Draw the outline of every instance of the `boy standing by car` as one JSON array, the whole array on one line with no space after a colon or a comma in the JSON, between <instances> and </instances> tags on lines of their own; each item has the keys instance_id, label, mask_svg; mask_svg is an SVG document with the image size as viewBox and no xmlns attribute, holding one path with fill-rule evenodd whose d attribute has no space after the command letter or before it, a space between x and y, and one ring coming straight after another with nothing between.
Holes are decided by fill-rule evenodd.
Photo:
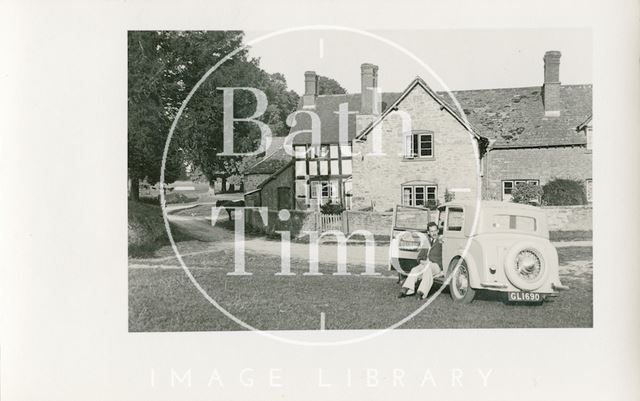
<instances>
[{"instance_id":1,"label":"boy standing by car","mask_svg":"<svg viewBox=\"0 0 640 401\"><path fill-rule=\"evenodd\" d=\"M417 257L419 264L412 268L403 284L398 298L415 295L416 291L415 286L418 280L422 280L417 290L418 295L422 299L426 298L433 283L433 278L441 273L442 257L442 242L439 237L438 227L435 222L429 222L427 228L428 232L429 248L421 250Z\"/></svg>"}]
</instances>

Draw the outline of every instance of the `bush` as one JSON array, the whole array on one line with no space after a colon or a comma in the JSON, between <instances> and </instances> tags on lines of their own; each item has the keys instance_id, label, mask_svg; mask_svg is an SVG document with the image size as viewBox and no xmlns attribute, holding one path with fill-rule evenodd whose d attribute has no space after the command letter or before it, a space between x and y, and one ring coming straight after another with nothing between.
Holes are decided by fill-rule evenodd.
<instances>
[{"instance_id":1,"label":"bush","mask_svg":"<svg viewBox=\"0 0 640 401\"><path fill-rule=\"evenodd\" d=\"M336 203L328 202L320 207L320 210L322 214L334 215L338 215L342 213L345 209L341 203Z\"/></svg>"},{"instance_id":2,"label":"bush","mask_svg":"<svg viewBox=\"0 0 640 401\"><path fill-rule=\"evenodd\" d=\"M447 189L445 189L444 198L445 202L452 202L455 198L455 193L453 192L451 192Z\"/></svg>"},{"instance_id":3,"label":"bush","mask_svg":"<svg viewBox=\"0 0 640 401\"><path fill-rule=\"evenodd\" d=\"M565 179L555 179L543 186L543 194L542 196L543 204L553 206L578 205L582 205L587 203L585 190L583 182L577 180Z\"/></svg>"},{"instance_id":4,"label":"bush","mask_svg":"<svg viewBox=\"0 0 640 401\"><path fill-rule=\"evenodd\" d=\"M523 204L539 204L541 198L543 194L543 189L538 185L530 183L518 184L513 190L512 193L512 202Z\"/></svg>"},{"instance_id":5,"label":"bush","mask_svg":"<svg viewBox=\"0 0 640 401\"><path fill-rule=\"evenodd\" d=\"M428 200L426 203L425 207L430 210L434 210L437 209L438 205L439 205L437 201L435 200Z\"/></svg>"}]
</instances>

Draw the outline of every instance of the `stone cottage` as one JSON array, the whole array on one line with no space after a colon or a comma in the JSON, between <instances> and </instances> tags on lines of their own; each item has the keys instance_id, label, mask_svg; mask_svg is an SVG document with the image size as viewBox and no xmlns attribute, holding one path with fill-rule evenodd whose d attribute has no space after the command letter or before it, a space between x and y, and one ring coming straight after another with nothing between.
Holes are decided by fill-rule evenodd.
<instances>
[{"instance_id":1,"label":"stone cottage","mask_svg":"<svg viewBox=\"0 0 640 401\"><path fill-rule=\"evenodd\" d=\"M305 91L291 130L294 153L288 164L264 180L253 193L247 194L248 204L276 207L287 206L297 209L310 209L330 201L343 204L348 209L385 211L397 204L420 206L434 206L450 196L460 199L481 196L486 199L510 200L512 190L522 182L543 185L553 178L569 178L583 181L589 198L591 193L592 85L560 85L560 52L550 51L544 55L544 81L540 87L455 91L450 94L433 91L424 80L417 76L402 93L378 93L378 67L371 64L361 65L361 94L317 95L317 75L311 71L305 72ZM316 115L320 122L319 139L311 134L314 122L310 112Z\"/></svg>"}]
</instances>

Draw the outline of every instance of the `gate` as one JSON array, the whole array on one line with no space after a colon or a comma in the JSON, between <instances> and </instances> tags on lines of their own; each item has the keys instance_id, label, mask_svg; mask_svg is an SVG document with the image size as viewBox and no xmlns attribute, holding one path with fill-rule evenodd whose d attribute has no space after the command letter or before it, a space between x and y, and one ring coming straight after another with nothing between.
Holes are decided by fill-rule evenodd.
<instances>
[{"instance_id":1,"label":"gate","mask_svg":"<svg viewBox=\"0 0 640 401\"><path fill-rule=\"evenodd\" d=\"M348 233L348 221L347 212L344 212L338 215L331 215L327 214L317 213L317 219L318 223L317 226L320 233L333 230L340 231L346 234Z\"/></svg>"}]
</instances>

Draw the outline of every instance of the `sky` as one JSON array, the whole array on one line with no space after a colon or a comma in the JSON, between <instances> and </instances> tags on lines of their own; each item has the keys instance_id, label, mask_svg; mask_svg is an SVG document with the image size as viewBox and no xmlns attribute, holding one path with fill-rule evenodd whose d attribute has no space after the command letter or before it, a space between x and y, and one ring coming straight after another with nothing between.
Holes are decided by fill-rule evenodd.
<instances>
[{"instance_id":1,"label":"sky","mask_svg":"<svg viewBox=\"0 0 640 401\"><path fill-rule=\"evenodd\" d=\"M375 31L370 32L400 45L428 66L434 74L402 51L377 39L353 32L323 30L290 32L264 40L251 46L250 55L261 59L260 66L268 72L279 72L285 75L289 87L301 95L304 90L304 71L311 70L337 80L350 93L360 93L360 64L367 62L379 65L379 87L386 92L400 92L419 74L434 90L443 90L447 87L452 90L539 86L543 83L543 57L546 50L561 50L560 79L563 84L583 84L592 83L592 32L588 29L523 29L518 30L431 30ZM248 31L246 35L246 43L270 32Z\"/></svg>"}]
</instances>

